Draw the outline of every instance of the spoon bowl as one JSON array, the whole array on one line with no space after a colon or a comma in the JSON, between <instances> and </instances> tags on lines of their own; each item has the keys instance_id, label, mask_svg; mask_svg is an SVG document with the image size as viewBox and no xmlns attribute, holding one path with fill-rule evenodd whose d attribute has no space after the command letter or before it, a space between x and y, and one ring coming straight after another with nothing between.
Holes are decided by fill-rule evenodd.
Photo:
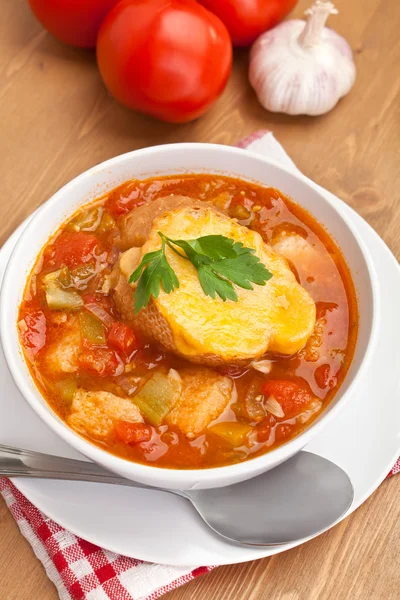
<instances>
[{"instance_id":1,"label":"spoon bowl","mask_svg":"<svg viewBox=\"0 0 400 600\"><path fill-rule=\"evenodd\" d=\"M141 488L178 495L189 500L205 522L213 531L231 542L248 545L268 546L288 543L314 536L328 528L346 513L352 502L354 493L352 484L348 476L341 468L325 458L308 452L301 452L272 470L249 480L225 487L200 490L172 490L144 485L118 476L93 463L58 457L11 447L0 445L0 477L27 477L105 483Z\"/></svg>"}]
</instances>

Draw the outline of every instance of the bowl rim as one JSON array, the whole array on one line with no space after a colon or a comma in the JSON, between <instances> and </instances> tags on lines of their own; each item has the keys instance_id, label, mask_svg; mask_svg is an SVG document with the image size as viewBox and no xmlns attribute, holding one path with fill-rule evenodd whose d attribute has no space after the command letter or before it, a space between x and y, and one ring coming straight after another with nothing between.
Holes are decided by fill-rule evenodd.
<instances>
[{"instance_id":1,"label":"bowl rim","mask_svg":"<svg viewBox=\"0 0 400 600\"><path fill-rule=\"evenodd\" d=\"M26 361L20 346L16 324L8 318L8 300L9 292L13 287L13 266L17 256L25 247L25 239L30 236L35 229L37 221L50 211L57 203L60 196L66 194L94 175L135 158L180 151L200 152L207 150L228 155L243 156L244 149L225 145L208 143L185 142L148 147L128 152L114 157L92 167L71 180L54 193L36 212L22 233L7 264L1 289L0 304L0 335L5 358L13 378L23 397L42 420L62 439L73 448L91 460L100 464L113 471L119 471L118 466L125 471L129 470L131 479L145 480L151 485L156 485L160 479L168 479L172 485L180 482L184 479L196 480L197 484L216 482L234 478L238 481L246 479L287 459L299 451L314 438L349 401L359 380L369 365L377 339L379 320L379 299L373 262L368 249L353 225L342 211L329 197L324 195L320 187L302 174L246 148L246 156L260 163L268 164L282 172L290 178L300 181L319 195L338 215L358 246L364 261L369 278L372 305L370 330L363 358L346 391L338 401L293 439L266 453L242 462L218 467L210 467L199 469L180 469L160 467L135 462L112 454L95 445L76 432L62 421L43 397L39 389L31 387L31 377L26 375ZM12 340L16 338L19 351L14 351ZM63 221L73 213L67 210ZM251 178L232 172L245 180ZM149 177L158 175L154 168ZM37 399L36 393L43 399L43 404ZM42 248L48 241L44 240ZM196 168L190 172L196 173Z\"/></svg>"}]
</instances>

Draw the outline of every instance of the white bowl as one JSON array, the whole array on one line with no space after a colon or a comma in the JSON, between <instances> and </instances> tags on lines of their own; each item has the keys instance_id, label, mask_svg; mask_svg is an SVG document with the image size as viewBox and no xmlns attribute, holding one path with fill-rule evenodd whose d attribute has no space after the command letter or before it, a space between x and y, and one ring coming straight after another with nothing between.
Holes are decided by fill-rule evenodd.
<instances>
[{"instance_id":1,"label":"white bowl","mask_svg":"<svg viewBox=\"0 0 400 600\"><path fill-rule=\"evenodd\" d=\"M149 485L178 489L206 488L224 486L253 477L276 466L298 452L318 434L351 399L357 383L366 371L376 338L379 310L377 303L376 276L368 250L340 209L320 194L317 187L303 177L290 172L281 166L249 151L218 145L192 143L160 146L139 150L119 156L94 167L67 184L42 206L32 219L19 240L8 263L1 292L0 321L2 343L7 362L13 377L22 394L41 419L65 441L88 458L125 477ZM143 179L153 176L170 175L181 173L213 173L234 176L278 188L312 213L326 228L341 248L350 268L356 288L359 306L359 333L354 358L343 384L333 400L316 421L297 437L280 447L259 457L235 465L201 470L185 470L165 469L134 463L110 454L82 438L65 424L52 410L36 387L27 367L19 340L17 326L18 311L27 279L38 254L48 239L77 208L127 180L134 178Z\"/></svg>"}]
</instances>

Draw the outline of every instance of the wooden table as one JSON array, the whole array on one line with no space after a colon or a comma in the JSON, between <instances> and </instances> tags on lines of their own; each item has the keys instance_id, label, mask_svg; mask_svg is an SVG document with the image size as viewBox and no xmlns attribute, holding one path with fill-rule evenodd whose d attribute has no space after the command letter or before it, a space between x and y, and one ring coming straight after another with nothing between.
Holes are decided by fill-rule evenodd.
<instances>
[{"instance_id":1,"label":"wooden table","mask_svg":"<svg viewBox=\"0 0 400 600\"><path fill-rule=\"evenodd\" d=\"M348 202L378 231L399 258L400 252L400 185L399 150L400 128L400 1L393 0L335 0L340 14L329 23L348 39L355 53L358 75L355 89L330 114L317 118L292 118L267 113L261 108L246 80L248 59L245 51L236 52L233 75L222 97L206 116L196 122L182 126L163 124L131 112L117 105L106 92L99 78L93 54L63 46L50 37L33 18L25 0L0 0L0 114L1 132L0 147L1 193L0 216L0 243L4 242L19 223L63 184L86 169L117 154L145 146L176 141L203 141L231 144L255 130L266 127L272 130L304 173ZM399 476L387 482L354 514L332 530L305 545L274 557L246 564L219 568L169 595L168 600L209 599L270 600L387 600L400 598L400 528L400 480ZM0 506L0 600L56 600L57 593L2 502ZM311 1L301 0L294 14L299 17Z\"/></svg>"}]
</instances>

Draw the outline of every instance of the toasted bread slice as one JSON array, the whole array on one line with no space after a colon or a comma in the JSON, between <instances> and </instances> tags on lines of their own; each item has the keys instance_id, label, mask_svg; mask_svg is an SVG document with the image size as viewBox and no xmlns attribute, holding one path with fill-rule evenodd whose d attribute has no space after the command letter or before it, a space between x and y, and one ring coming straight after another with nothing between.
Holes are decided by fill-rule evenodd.
<instances>
[{"instance_id":1,"label":"toasted bread slice","mask_svg":"<svg viewBox=\"0 0 400 600\"><path fill-rule=\"evenodd\" d=\"M238 297L237 303L229 300L224 302L219 298L212 299L203 292L195 267L188 261L167 248L167 257L178 278L180 286L169 295L161 289L158 299L153 298L147 306L135 315L133 311L133 289L127 284L127 273L121 272L115 292L115 300L123 316L147 337L161 344L167 349L194 362L208 365L229 364L245 364L269 351L289 355L293 354L302 349L313 330L315 322L315 304L307 292L299 285L286 260L264 243L260 235L208 207L184 207L164 214L154 220L147 242L142 246L139 257L135 254L135 265L146 253L159 249L161 244L158 230L173 239L193 239L206 235L219 234L241 242L247 247L253 248L260 259L274 275L264 286L254 285L251 291L235 286Z\"/></svg>"}]
</instances>

